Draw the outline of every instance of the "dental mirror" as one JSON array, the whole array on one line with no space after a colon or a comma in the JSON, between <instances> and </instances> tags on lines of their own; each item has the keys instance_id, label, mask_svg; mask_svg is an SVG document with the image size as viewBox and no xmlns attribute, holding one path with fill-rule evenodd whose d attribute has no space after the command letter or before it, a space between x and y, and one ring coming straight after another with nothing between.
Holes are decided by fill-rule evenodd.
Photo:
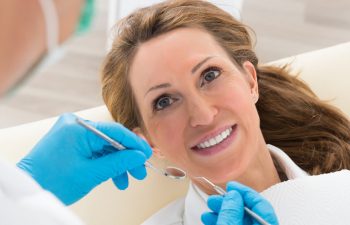
<instances>
[{"instance_id":1,"label":"dental mirror","mask_svg":"<svg viewBox=\"0 0 350 225\"><path fill-rule=\"evenodd\" d=\"M182 179L186 178L186 172L181 169L176 167L171 167L169 166L165 168L165 171L167 175L165 175L174 179Z\"/></svg>"},{"instance_id":2,"label":"dental mirror","mask_svg":"<svg viewBox=\"0 0 350 225\"><path fill-rule=\"evenodd\" d=\"M146 161L145 166L146 166L151 169L152 169L158 173L162 175L173 179L180 180L185 179L186 177L186 172L179 168L175 167L168 166L163 169L156 168L155 166L148 161Z\"/></svg>"},{"instance_id":3,"label":"dental mirror","mask_svg":"<svg viewBox=\"0 0 350 225\"><path fill-rule=\"evenodd\" d=\"M164 169L160 169L156 167L151 163L149 161L145 161L145 166L153 170L162 175L173 179L180 180L185 179L186 177L186 172L179 168L169 166ZM105 134L98 130L94 127L87 123L83 120L79 118L76 118L76 122L92 132L103 139L109 143L115 148L118 150L122 150L126 149L125 147Z\"/></svg>"}]
</instances>

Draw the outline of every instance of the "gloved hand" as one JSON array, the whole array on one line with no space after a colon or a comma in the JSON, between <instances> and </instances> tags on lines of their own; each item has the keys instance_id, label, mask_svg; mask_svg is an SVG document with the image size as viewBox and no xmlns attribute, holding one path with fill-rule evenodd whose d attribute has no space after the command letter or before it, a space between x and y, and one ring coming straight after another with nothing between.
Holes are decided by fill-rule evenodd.
<instances>
[{"instance_id":1,"label":"gloved hand","mask_svg":"<svg viewBox=\"0 0 350 225\"><path fill-rule=\"evenodd\" d=\"M120 151L114 149L110 144L92 132L76 122L76 117L72 114L64 114L58 120L53 127L39 143L33 148L31 152L18 163L17 166L28 173L45 189L56 195L61 201L67 205L72 204L84 196L99 184L111 178L116 186L120 189L124 189L128 187L128 177L127 172L137 179L142 179L146 177L146 170L144 166L145 161L150 157L152 153L151 149L147 143L136 135L118 123L96 122L86 121L91 125L120 143L127 149Z\"/></svg>"},{"instance_id":2,"label":"gloved hand","mask_svg":"<svg viewBox=\"0 0 350 225\"><path fill-rule=\"evenodd\" d=\"M208 212L201 215L202 222L206 225L252 225L260 225L260 223L256 221L248 214L244 212L244 206L245 206L257 214L267 222L272 225L279 225L278 220L273 208L269 202L263 197L258 193L252 189L237 182L229 182L227 185L227 193L223 196L217 195L213 195L209 197L207 202L208 206L213 212Z\"/></svg>"}]
</instances>

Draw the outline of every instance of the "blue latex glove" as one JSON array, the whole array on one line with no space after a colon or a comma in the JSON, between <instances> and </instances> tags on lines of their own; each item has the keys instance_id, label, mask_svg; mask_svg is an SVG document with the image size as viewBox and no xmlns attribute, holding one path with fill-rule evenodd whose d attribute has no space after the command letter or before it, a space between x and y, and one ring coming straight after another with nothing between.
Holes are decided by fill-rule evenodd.
<instances>
[{"instance_id":1,"label":"blue latex glove","mask_svg":"<svg viewBox=\"0 0 350 225\"><path fill-rule=\"evenodd\" d=\"M218 195L214 195L209 197L207 202L209 208L214 212L208 212L201 215L202 222L206 225L251 225L260 225L260 223L256 221L248 214L244 212L244 205L250 209L257 214L267 222L272 225L279 225L278 220L273 208L269 202L257 192L252 189L237 182L229 182L227 185L227 193L223 196Z\"/></svg>"},{"instance_id":2,"label":"blue latex glove","mask_svg":"<svg viewBox=\"0 0 350 225\"><path fill-rule=\"evenodd\" d=\"M28 173L45 189L56 195L61 201L67 205L72 204L87 194L96 186L112 177L115 185L120 189L126 189L128 186L128 172L137 179L142 179L146 177L146 170L144 166L145 161L150 157L152 153L151 149L147 143L129 130L118 123L96 122L86 121L91 125L120 143L127 148L126 150L120 151L115 150L110 144L76 122L76 117L72 114L64 114L58 120L53 127L33 149L30 153L19 162L17 166Z\"/></svg>"}]
</instances>

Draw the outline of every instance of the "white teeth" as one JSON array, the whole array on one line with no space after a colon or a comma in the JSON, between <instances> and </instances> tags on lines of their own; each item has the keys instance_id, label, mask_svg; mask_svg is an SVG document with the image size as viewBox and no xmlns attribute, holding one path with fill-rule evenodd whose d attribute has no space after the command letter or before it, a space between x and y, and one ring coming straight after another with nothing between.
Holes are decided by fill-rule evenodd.
<instances>
[{"instance_id":1,"label":"white teeth","mask_svg":"<svg viewBox=\"0 0 350 225\"><path fill-rule=\"evenodd\" d=\"M226 130L225 133L225 135L229 135L230 131L228 130Z\"/></svg>"},{"instance_id":2,"label":"white teeth","mask_svg":"<svg viewBox=\"0 0 350 225\"><path fill-rule=\"evenodd\" d=\"M220 143L229 136L232 131L232 129L231 127L227 129L219 134L215 137L211 138L210 139L203 142L197 145L196 147L201 149L209 147L216 145Z\"/></svg>"},{"instance_id":3,"label":"white teeth","mask_svg":"<svg viewBox=\"0 0 350 225\"><path fill-rule=\"evenodd\" d=\"M216 137L215 138L216 142L219 143L225 138L220 134Z\"/></svg>"}]
</instances>

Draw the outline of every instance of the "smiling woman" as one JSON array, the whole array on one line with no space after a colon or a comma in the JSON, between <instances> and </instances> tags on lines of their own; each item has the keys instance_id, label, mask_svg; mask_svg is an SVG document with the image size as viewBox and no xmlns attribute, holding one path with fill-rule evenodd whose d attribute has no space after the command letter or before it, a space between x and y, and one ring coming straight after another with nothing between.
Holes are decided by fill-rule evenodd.
<instances>
[{"instance_id":1,"label":"smiling woman","mask_svg":"<svg viewBox=\"0 0 350 225\"><path fill-rule=\"evenodd\" d=\"M253 50L251 38L246 27L231 16L208 2L207 1L168 1L139 10L122 20L118 26L118 34L105 61L102 77L104 99L114 119L145 138L151 146L155 155L164 157L177 166L188 172L190 177L204 176L223 188L228 181L235 180L259 192L280 184L284 180L307 177L307 173L316 175L350 168L350 122L337 109L319 100L306 84L289 74L286 68L258 65L258 60ZM213 192L194 178L184 202L177 202L150 219L144 224L200 224L200 214L207 210L203 201ZM278 215L280 221L290 221L290 217L282 213ZM285 206L288 215L294 215L289 207ZM306 209L316 207L311 203L305 205ZM173 219L168 219L169 214L175 215Z\"/></svg>"}]
</instances>

